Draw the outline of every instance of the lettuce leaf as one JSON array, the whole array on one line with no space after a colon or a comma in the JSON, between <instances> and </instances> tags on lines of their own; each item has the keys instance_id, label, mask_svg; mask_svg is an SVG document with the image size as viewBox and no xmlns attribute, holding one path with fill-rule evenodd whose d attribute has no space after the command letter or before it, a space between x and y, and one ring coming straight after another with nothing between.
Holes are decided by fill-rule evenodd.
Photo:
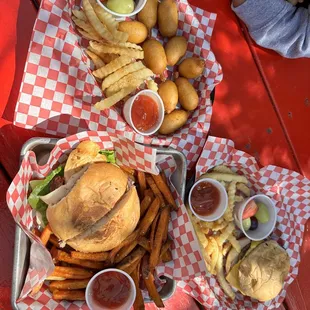
<instances>
[{"instance_id":1,"label":"lettuce leaf","mask_svg":"<svg viewBox=\"0 0 310 310\"><path fill-rule=\"evenodd\" d=\"M28 202L32 208L36 210L37 212L41 213L44 224L47 224L46 211L48 205L41 200L39 196L44 196L50 192L50 188L49 187L50 183L55 176L63 176L64 170L64 166L60 166L55 169L51 171L49 175L35 186L28 198Z\"/></svg>"},{"instance_id":2,"label":"lettuce leaf","mask_svg":"<svg viewBox=\"0 0 310 310\"><path fill-rule=\"evenodd\" d=\"M105 155L107 159L108 164L109 163L111 163L115 164L116 162L116 160L115 151L105 150L100 150L99 153Z\"/></svg>"}]
</instances>

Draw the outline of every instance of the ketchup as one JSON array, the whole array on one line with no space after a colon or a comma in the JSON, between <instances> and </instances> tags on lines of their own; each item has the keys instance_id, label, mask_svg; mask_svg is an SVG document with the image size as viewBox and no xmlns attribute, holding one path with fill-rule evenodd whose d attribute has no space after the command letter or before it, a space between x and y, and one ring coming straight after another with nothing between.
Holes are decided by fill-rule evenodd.
<instances>
[{"instance_id":1,"label":"ketchup","mask_svg":"<svg viewBox=\"0 0 310 310\"><path fill-rule=\"evenodd\" d=\"M153 127L158 122L159 118L159 110L158 105L156 101L150 97L145 95L139 95L135 100L132 106L131 115L133 123L137 130L144 132L147 131Z\"/></svg>"},{"instance_id":2,"label":"ketchup","mask_svg":"<svg viewBox=\"0 0 310 310\"><path fill-rule=\"evenodd\" d=\"M115 309L120 307L124 305L128 300L130 296L131 292L131 288L130 283L127 277L119 272L109 271L100 275L94 280L93 284L92 293L93 303L95 307L107 309Z\"/></svg>"},{"instance_id":3,"label":"ketchup","mask_svg":"<svg viewBox=\"0 0 310 310\"><path fill-rule=\"evenodd\" d=\"M217 208L219 206L220 198L220 193L218 189L212 184L207 182L200 182L199 184L195 186L191 194L191 203L194 210L198 215L205 216L211 215Z\"/></svg>"}]
</instances>

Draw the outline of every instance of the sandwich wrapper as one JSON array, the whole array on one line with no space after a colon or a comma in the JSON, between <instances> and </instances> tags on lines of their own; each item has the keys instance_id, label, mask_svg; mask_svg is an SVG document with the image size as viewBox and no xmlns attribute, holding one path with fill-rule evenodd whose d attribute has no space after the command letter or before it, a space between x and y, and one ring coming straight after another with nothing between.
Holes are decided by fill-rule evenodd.
<instances>
[{"instance_id":1,"label":"sandwich wrapper","mask_svg":"<svg viewBox=\"0 0 310 310\"><path fill-rule=\"evenodd\" d=\"M45 305L45 309L72 309L74 303L74 309L87 309L86 303L78 302L54 301L48 289L45 284L34 298L27 297L33 288L44 280L53 270L53 263L47 250L30 230L36 225L35 212L27 202L27 194L30 180L45 177L57 163L64 163L67 156L78 143L84 140L91 140L99 143L102 149L114 149L116 153L117 163L154 174L158 174L159 169L164 171L168 179L177 167L173 156L161 155L156 155L156 150L150 147L143 146L125 138L110 133L89 131L80 133L60 140L52 151L48 160L44 166L38 166L35 154L31 151L26 154L23 160L19 171L12 182L7 193L7 203L17 224L21 227L31 240L30 263L25 282L18 303L20 309L42 309ZM178 212L171 212L171 221L169 225L169 234L173 241L172 251L173 261L156 267L158 275L165 275L176 280L188 281L190 289L191 279L207 273L197 239L183 202L174 187L170 184L175 199L179 207Z\"/></svg>"},{"instance_id":2,"label":"sandwich wrapper","mask_svg":"<svg viewBox=\"0 0 310 310\"><path fill-rule=\"evenodd\" d=\"M206 278L198 277L194 280L197 286L190 286L186 281L178 283L187 292L208 308L217 309L271 309L278 308L284 300L288 286L296 277L298 273L298 266L300 262L300 254L305 224L310 215L310 180L293 171L271 165L269 165L260 169L254 157L244 152L234 148L234 144L231 140L209 136L196 166L196 178L197 178L215 166L224 164L243 175L248 179L252 194L257 193L261 193L270 197L276 205L277 213L277 220L276 227L271 238L279 243L287 252L290 258L290 271L288 276L285 281L283 289L277 297L270 301L262 303L248 297L243 296L239 291L236 295L236 299L232 301L228 298L220 287L215 276L208 275Z\"/></svg>"},{"instance_id":3,"label":"sandwich wrapper","mask_svg":"<svg viewBox=\"0 0 310 310\"><path fill-rule=\"evenodd\" d=\"M140 143L169 146L182 151L188 160L189 168L194 166L205 142L209 128L212 111L211 102L209 98L211 92L223 77L221 68L210 48L210 41L216 18L216 14L210 13L188 4L187 0L178 0L179 18L178 35L182 35L187 39L188 47L186 57L197 56L205 59L205 69L203 75L193 83L198 92L200 99L199 105L183 128L170 136L155 136L148 137L142 136L133 131L127 124L118 109L114 107L101 112L97 110L93 106L102 96L101 88L93 77L89 68L90 62L83 50L86 45L77 32L71 19L72 8L80 5L81 0L42 0L40 9L34 26L18 100L15 111L14 124L20 127L31 129L54 135L65 136L88 130L104 131L121 135ZM164 42L156 27L152 31L152 37ZM167 75L172 76L172 67L168 67Z\"/></svg>"}]
</instances>

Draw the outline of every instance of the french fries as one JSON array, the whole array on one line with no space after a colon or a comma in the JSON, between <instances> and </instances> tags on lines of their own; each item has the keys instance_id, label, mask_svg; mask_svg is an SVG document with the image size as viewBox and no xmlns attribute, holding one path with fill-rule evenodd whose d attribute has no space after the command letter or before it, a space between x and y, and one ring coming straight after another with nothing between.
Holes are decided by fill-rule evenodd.
<instances>
[{"instance_id":1,"label":"french fries","mask_svg":"<svg viewBox=\"0 0 310 310\"><path fill-rule=\"evenodd\" d=\"M152 200L154 198L154 194L152 190L149 188L144 191L144 196L148 196L151 197Z\"/></svg>"},{"instance_id":2,"label":"french fries","mask_svg":"<svg viewBox=\"0 0 310 310\"><path fill-rule=\"evenodd\" d=\"M152 200L152 197L148 195L146 195L142 201L140 205L140 216L143 217L148 208L151 204Z\"/></svg>"},{"instance_id":3,"label":"french fries","mask_svg":"<svg viewBox=\"0 0 310 310\"><path fill-rule=\"evenodd\" d=\"M38 293L43 285L44 282L42 282L40 283L34 287L30 293L30 296L33 297Z\"/></svg>"},{"instance_id":4,"label":"french fries","mask_svg":"<svg viewBox=\"0 0 310 310\"><path fill-rule=\"evenodd\" d=\"M146 187L146 182L145 173L141 171L138 170L137 173L138 182L139 186L140 194L142 197L146 197L144 195L144 190L145 192L147 185Z\"/></svg>"},{"instance_id":5,"label":"french fries","mask_svg":"<svg viewBox=\"0 0 310 310\"><path fill-rule=\"evenodd\" d=\"M232 246L230 242L225 242L227 243L224 243L222 251L222 253L224 257L227 255L230 250ZM229 241L229 238L228 239Z\"/></svg>"},{"instance_id":6,"label":"french fries","mask_svg":"<svg viewBox=\"0 0 310 310\"><path fill-rule=\"evenodd\" d=\"M214 166L213 171L216 172L223 173L234 174L232 170L228 167L224 165L219 165L215 167Z\"/></svg>"},{"instance_id":7,"label":"french fries","mask_svg":"<svg viewBox=\"0 0 310 310\"><path fill-rule=\"evenodd\" d=\"M232 234L227 238L233 248L239 253L241 252L241 247L239 241L235 238L233 234Z\"/></svg>"},{"instance_id":8,"label":"french fries","mask_svg":"<svg viewBox=\"0 0 310 310\"><path fill-rule=\"evenodd\" d=\"M51 235L48 241L54 246L58 248L60 247L59 245L59 241L57 237L55 235Z\"/></svg>"},{"instance_id":9,"label":"french fries","mask_svg":"<svg viewBox=\"0 0 310 310\"><path fill-rule=\"evenodd\" d=\"M149 185L153 192L155 196L157 196L159 198L161 205L162 208L163 206L164 208L165 204L164 198L162 194L158 188L156 184L151 176L147 176L146 179L148 185Z\"/></svg>"},{"instance_id":10,"label":"french fries","mask_svg":"<svg viewBox=\"0 0 310 310\"><path fill-rule=\"evenodd\" d=\"M202 176L214 179L220 181L230 182L235 181L235 182L247 184L248 181L247 180L244 176L228 173L210 172L212 173L207 173Z\"/></svg>"},{"instance_id":11,"label":"french fries","mask_svg":"<svg viewBox=\"0 0 310 310\"><path fill-rule=\"evenodd\" d=\"M163 262L164 263L172 261L173 257L172 259L172 253L170 249L168 249L164 254L160 256L160 262Z\"/></svg>"},{"instance_id":12,"label":"french fries","mask_svg":"<svg viewBox=\"0 0 310 310\"><path fill-rule=\"evenodd\" d=\"M242 196L238 195L237 194L234 198L235 203L236 202L240 202L244 201L244 198Z\"/></svg>"},{"instance_id":13,"label":"french fries","mask_svg":"<svg viewBox=\"0 0 310 310\"><path fill-rule=\"evenodd\" d=\"M148 258L147 254L142 263L142 276L144 280L145 285L148 291L149 295L152 299L157 307L161 308L164 307L163 301L162 300L158 292L157 291L154 281L154 277L151 271L147 262Z\"/></svg>"},{"instance_id":14,"label":"french fries","mask_svg":"<svg viewBox=\"0 0 310 310\"><path fill-rule=\"evenodd\" d=\"M128 33L119 30L119 23L114 16L106 11L94 0L82 0L83 6L80 10L72 9L72 19L80 35L89 41L86 52L94 65L95 69L92 73L96 80L101 83L101 88L104 93L104 97L94 106L98 109L102 110L110 108L120 101L124 100L141 85L146 83L148 88L157 91L158 87L152 78L154 74L150 69L146 68L140 60L144 59L144 52L142 47L136 44L127 41L129 37Z\"/></svg>"},{"instance_id":15,"label":"french fries","mask_svg":"<svg viewBox=\"0 0 310 310\"><path fill-rule=\"evenodd\" d=\"M85 291L83 290L54 290L53 293L53 299L58 300L65 300L80 301L84 301L85 299Z\"/></svg>"},{"instance_id":16,"label":"french fries","mask_svg":"<svg viewBox=\"0 0 310 310\"><path fill-rule=\"evenodd\" d=\"M172 243L172 240L168 239L166 243L162 246L160 254L160 261L166 262L167 258L171 258L170 260L172 260L172 255L170 248ZM168 254L166 253L169 252Z\"/></svg>"},{"instance_id":17,"label":"french fries","mask_svg":"<svg viewBox=\"0 0 310 310\"><path fill-rule=\"evenodd\" d=\"M150 241L145 237L140 237L138 240L138 244L143 247L146 251L151 252L151 250Z\"/></svg>"},{"instance_id":18,"label":"french fries","mask_svg":"<svg viewBox=\"0 0 310 310\"><path fill-rule=\"evenodd\" d=\"M50 238L52 234L52 231L49 225L47 225L43 230L41 235L40 238L41 242L45 247Z\"/></svg>"},{"instance_id":19,"label":"french fries","mask_svg":"<svg viewBox=\"0 0 310 310\"><path fill-rule=\"evenodd\" d=\"M94 41L90 41L90 46L100 53L105 53L121 55L126 55L131 57L135 59L144 59L144 52L138 49L132 48L127 48L122 46L109 44L105 43L101 43Z\"/></svg>"},{"instance_id":20,"label":"french fries","mask_svg":"<svg viewBox=\"0 0 310 310\"><path fill-rule=\"evenodd\" d=\"M112 96L108 98L104 99L99 102L98 101L95 105L95 108L99 110L103 110L107 109L111 107L124 98L135 90L137 86L131 86L133 87L129 87L121 89L120 91L116 93ZM140 84L140 81L137 82Z\"/></svg>"},{"instance_id":21,"label":"french fries","mask_svg":"<svg viewBox=\"0 0 310 310\"><path fill-rule=\"evenodd\" d=\"M247 197L251 196L250 195L250 190L246 185L242 183L238 183L236 187L237 189L238 190L239 190Z\"/></svg>"},{"instance_id":22,"label":"french fries","mask_svg":"<svg viewBox=\"0 0 310 310\"><path fill-rule=\"evenodd\" d=\"M79 280L73 280L55 281L51 281L49 285L49 288L52 292L56 290L73 290L82 289L86 288L87 285L90 280L91 279L83 279Z\"/></svg>"},{"instance_id":23,"label":"french fries","mask_svg":"<svg viewBox=\"0 0 310 310\"><path fill-rule=\"evenodd\" d=\"M151 231L149 239L150 239L150 246L153 250L154 243L155 239L154 241L156 231L157 225L160 215L160 213L158 213L155 218L151 226Z\"/></svg>"},{"instance_id":24,"label":"french fries","mask_svg":"<svg viewBox=\"0 0 310 310\"><path fill-rule=\"evenodd\" d=\"M228 207L226 211L225 210L224 219L227 221L233 221L233 212L235 200L234 200L236 192L236 181L231 181L233 182L230 182L227 189L228 199Z\"/></svg>"},{"instance_id":25,"label":"french fries","mask_svg":"<svg viewBox=\"0 0 310 310\"><path fill-rule=\"evenodd\" d=\"M113 36L116 42L126 42L128 38L128 33L118 31L118 23L112 15L107 12L98 4L98 3L94 5L94 9L97 16L101 22L105 25L107 29Z\"/></svg>"},{"instance_id":26,"label":"french fries","mask_svg":"<svg viewBox=\"0 0 310 310\"><path fill-rule=\"evenodd\" d=\"M150 271L147 276L144 278L144 282L146 287L148 291L150 296L156 305L156 306L160 308L164 308L164 305L162 300L156 288L154 281L154 277L152 273Z\"/></svg>"},{"instance_id":27,"label":"french fries","mask_svg":"<svg viewBox=\"0 0 310 310\"><path fill-rule=\"evenodd\" d=\"M145 67L141 61L139 61L137 62L131 63L123 67L109 75L108 77L103 80L101 88L104 90L112 85L125 76L129 74L142 69L145 68Z\"/></svg>"},{"instance_id":28,"label":"french fries","mask_svg":"<svg viewBox=\"0 0 310 310\"><path fill-rule=\"evenodd\" d=\"M160 217L157 228L154 241L152 248L152 250L150 256L150 264L149 262L150 267L150 271L153 272L156 266L158 265L159 261L160 252L163 242L163 240L167 238L168 226L170 211L169 207L164 207L161 211Z\"/></svg>"},{"instance_id":29,"label":"french fries","mask_svg":"<svg viewBox=\"0 0 310 310\"><path fill-rule=\"evenodd\" d=\"M152 175L152 177L156 184L158 188L169 204L173 209L173 210L177 210L177 206L175 201L169 188L168 187L167 183L163 180L162 176L160 174L158 175Z\"/></svg>"},{"instance_id":30,"label":"french fries","mask_svg":"<svg viewBox=\"0 0 310 310\"><path fill-rule=\"evenodd\" d=\"M87 18L84 12L80 10L74 9L72 10L73 16L74 16L78 19L84 21L84 22L88 22Z\"/></svg>"},{"instance_id":31,"label":"french fries","mask_svg":"<svg viewBox=\"0 0 310 310\"><path fill-rule=\"evenodd\" d=\"M226 294L232 299L236 298L235 297L235 294L231 287L226 280L224 275L223 264L223 256L221 253L218 255L218 259L216 265L217 274L217 278L221 286L225 293Z\"/></svg>"},{"instance_id":32,"label":"french fries","mask_svg":"<svg viewBox=\"0 0 310 310\"><path fill-rule=\"evenodd\" d=\"M138 228L140 232L140 235L143 236L146 234L155 218L157 214L160 207L160 201L158 197L156 197L149 208L148 209L144 217L140 223Z\"/></svg>"},{"instance_id":33,"label":"french fries","mask_svg":"<svg viewBox=\"0 0 310 310\"><path fill-rule=\"evenodd\" d=\"M109 41L113 41L113 37L112 35L107 29L100 21L95 12L89 0L83 0L83 6L85 14L89 22L97 33L105 40Z\"/></svg>"},{"instance_id":34,"label":"french fries","mask_svg":"<svg viewBox=\"0 0 310 310\"><path fill-rule=\"evenodd\" d=\"M142 51L143 49L142 47L133 43L127 42L123 43L118 43L114 45L121 47L128 48L136 49Z\"/></svg>"},{"instance_id":35,"label":"french fries","mask_svg":"<svg viewBox=\"0 0 310 310\"><path fill-rule=\"evenodd\" d=\"M215 269L219 254L219 247L217 242L215 238L214 237L210 237L208 238L207 253L211 259L210 266L210 270L209 270L211 274L216 274Z\"/></svg>"},{"instance_id":36,"label":"french fries","mask_svg":"<svg viewBox=\"0 0 310 310\"><path fill-rule=\"evenodd\" d=\"M139 230L137 229L126 238L126 239L113 249L112 250L109 255L109 259L113 264L115 257L120 250L124 247L130 244L136 240L139 236Z\"/></svg>"},{"instance_id":37,"label":"french fries","mask_svg":"<svg viewBox=\"0 0 310 310\"><path fill-rule=\"evenodd\" d=\"M95 269L100 270L104 268L105 266L106 265L102 262L93 261L89 260L79 259L73 257L69 254L65 252L58 249L54 249L52 252L52 256L56 261L60 261L75 265L76 265L92 269Z\"/></svg>"},{"instance_id":38,"label":"french fries","mask_svg":"<svg viewBox=\"0 0 310 310\"><path fill-rule=\"evenodd\" d=\"M107 88L106 93L107 97L109 97L116 93L122 89L130 86L134 87L138 87L139 86L143 83L145 79L154 75L152 71L151 70L147 68L143 68L143 69L136 71L125 76L119 80L114 84Z\"/></svg>"},{"instance_id":39,"label":"french fries","mask_svg":"<svg viewBox=\"0 0 310 310\"><path fill-rule=\"evenodd\" d=\"M81 268L75 267L71 267L55 266L55 268L53 272L47 279L57 278L70 279L87 279L93 276L94 273L88 270Z\"/></svg>"},{"instance_id":40,"label":"french fries","mask_svg":"<svg viewBox=\"0 0 310 310\"><path fill-rule=\"evenodd\" d=\"M222 233L218 236L217 237L217 242L220 247L223 245L223 244L233 232L235 228L234 224L235 223L231 222L220 232Z\"/></svg>"},{"instance_id":41,"label":"french fries","mask_svg":"<svg viewBox=\"0 0 310 310\"><path fill-rule=\"evenodd\" d=\"M96 40L100 41L102 39L101 37L96 31L91 24L86 21L79 19L74 16L72 16L72 19L76 26L77 26L80 28L87 33L88 37L92 40ZM80 30L80 29L78 30L83 34Z\"/></svg>"},{"instance_id":42,"label":"french fries","mask_svg":"<svg viewBox=\"0 0 310 310\"><path fill-rule=\"evenodd\" d=\"M145 309L144 302L143 298L142 293L139 286L140 278L140 262L131 274L131 276L135 284L136 290L136 298L133 306L134 308L134 310L141 310Z\"/></svg>"},{"instance_id":43,"label":"french fries","mask_svg":"<svg viewBox=\"0 0 310 310\"><path fill-rule=\"evenodd\" d=\"M99 55L103 61L107 64L108 64L112 61L118 58L120 56L115 54L110 54L103 53L99 54ZM90 47L88 48L91 50L93 50Z\"/></svg>"},{"instance_id":44,"label":"french fries","mask_svg":"<svg viewBox=\"0 0 310 310\"><path fill-rule=\"evenodd\" d=\"M164 171L161 171L160 174L163 180L166 184L168 184L166 175Z\"/></svg>"},{"instance_id":45,"label":"french fries","mask_svg":"<svg viewBox=\"0 0 310 310\"><path fill-rule=\"evenodd\" d=\"M135 170L132 168L125 166L120 166L121 169L129 175L133 175L132 176L135 174Z\"/></svg>"},{"instance_id":46,"label":"french fries","mask_svg":"<svg viewBox=\"0 0 310 310\"><path fill-rule=\"evenodd\" d=\"M116 265L116 268L125 271L129 274L131 274L146 252L145 248L139 247L135 250L129 255L123 259L120 263Z\"/></svg>"},{"instance_id":47,"label":"french fries","mask_svg":"<svg viewBox=\"0 0 310 310\"><path fill-rule=\"evenodd\" d=\"M120 56L117 58L113 60L108 64L105 66L101 67L93 72L93 74L96 78L100 78L101 79L106 77L112 73L115 72L126 65L131 63L132 60L131 57L124 55L126 56Z\"/></svg>"},{"instance_id":48,"label":"french fries","mask_svg":"<svg viewBox=\"0 0 310 310\"><path fill-rule=\"evenodd\" d=\"M84 253L76 251L71 251L70 255L73 258L82 260L95 261L99 262L108 260L109 254L108 252L89 253Z\"/></svg>"},{"instance_id":49,"label":"french fries","mask_svg":"<svg viewBox=\"0 0 310 310\"><path fill-rule=\"evenodd\" d=\"M122 261L125 257L129 255L136 246L138 244L138 240L134 240L133 242L125 247L124 247L117 253L115 258L114 263L118 263Z\"/></svg>"},{"instance_id":50,"label":"french fries","mask_svg":"<svg viewBox=\"0 0 310 310\"><path fill-rule=\"evenodd\" d=\"M32 231L32 233L36 236L40 238L41 234L41 233L38 228L33 228Z\"/></svg>"},{"instance_id":51,"label":"french fries","mask_svg":"<svg viewBox=\"0 0 310 310\"><path fill-rule=\"evenodd\" d=\"M97 55L91 51L90 50L86 50L86 54L90 57L93 62L95 67L98 69L104 66L105 64L103 60Z\"/></svg>"},{"instance_id":52,"label":"french fries","mask_svg":"<svg viewBox=\"0 0 310 310\"><path fill-rule=\"evenodd\" d=\"M81 35L85 38L89 40L94 40L95 36L90 33L86 31L79 27L77 27L78 30Z\"/></svg>"}]
</instances>

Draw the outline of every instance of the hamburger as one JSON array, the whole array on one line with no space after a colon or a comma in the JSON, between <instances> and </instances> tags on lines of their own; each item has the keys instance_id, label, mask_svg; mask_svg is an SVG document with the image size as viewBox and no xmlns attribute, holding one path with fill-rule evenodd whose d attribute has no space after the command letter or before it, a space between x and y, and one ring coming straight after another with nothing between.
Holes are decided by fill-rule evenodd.
<instances>
[{"instance_id":1,"label":"hamburger","mask_svg":"<svg viewBox=\"0 0 310 310\"><path fill-rule=\"evenodd\" d=\"M284 281L288 274L290 267L290 261L287 252L276 242L271 240L262 243L252 242L249 250L247 250L244 256L239 256L237 260L226 276L226 280L235 288L239 290L242 294L258 300L262 302L270 300L276 297L280 292L283 286ZM228 253L227 260L231 259Z\"/></svg>"},{"instance_id":2,"label":"hamburger","mask_svg":"<svg viewBox=\"0 0 310 310\"><path fill-rule=\"evenodd\" d=\"M125 172L116 165L114 158L111 158L111 151L105 152L100 151L99 145L90 141L84 141L71 153L61 173L50 180L49 184L45 184L45 188L49 186L53 190L44 195L38 195L40 201L45 204L45 217L55 235L62 241L78 251L85 252L95 252L108 251L117 246L133 232L136 227L140 217L140 203L136 189Z\"/></svg>"}]
</instances>

